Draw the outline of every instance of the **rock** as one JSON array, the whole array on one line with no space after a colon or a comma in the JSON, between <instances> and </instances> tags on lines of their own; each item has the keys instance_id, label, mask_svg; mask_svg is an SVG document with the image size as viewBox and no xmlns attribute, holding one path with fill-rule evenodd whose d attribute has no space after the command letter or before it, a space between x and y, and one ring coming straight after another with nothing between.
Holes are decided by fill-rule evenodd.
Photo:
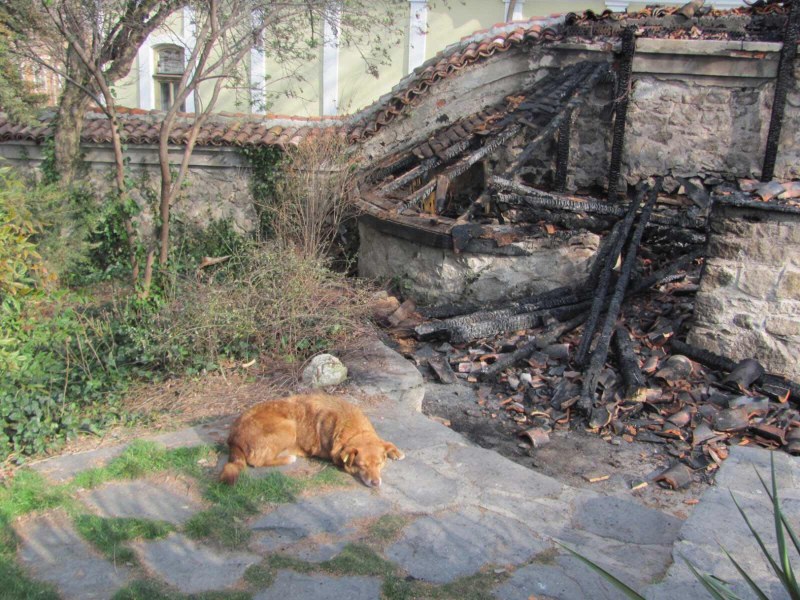
<instances>
[{"instance_id":1,"label":"rock","mask_svg":"<svg viewBox=\"0 0 800 600\"><path fill-rule=\"evenodd\" d=\"M131 577L130 569L122 565L114 565L108 561L97 557L92 548L77 533L71 525L71 520L62 510L44 515L39 515L14 527L21 542L18 556L21 563L36 578L54 584L64 599L102 599L111 597L116 590L124 585ZM7 597L1 590L0 596Z\"/></svg>"},{"instance_id":2,"label":"rock","mask_svg":"<svg viewBox=\"0 0 800 600\"><path fill-rule=\"evenodd\" d=\"M184 523L194 514L203 508L201 500L187 487L186 483L175 485L142 479L133 481L112 482L91 490L82 496L82 500L92 507L103 517L120 518L142 518L163 521L179 525Z\"/></svg>"},{"instance_id":3,"label":"rock","mask_svg":"<svg viewBox=\"0 0 800 600\"><path fill-rule=\"evenodd\" d=\"M314 388L328 387L340 384L346 380L348 372L347 368L339 359L332 355L328 354L322 354L313 358L310 364L304 369L302 377L304 383Z\"/></svg>"},{"instance_id":4,"label":"rock","mask_svg":"<svg viewBox=\"0 0 800 600\"><path fill-rule=\"evenodd\" d=\"M243 575L247 568L261 560L259 556L244 552L221 552L193 541L182 534L173 533L165 539L149 542L139 542L134 544L144 565L184 593L191 594L226 588L235 584Z\"/></svg>"}]
</instances>

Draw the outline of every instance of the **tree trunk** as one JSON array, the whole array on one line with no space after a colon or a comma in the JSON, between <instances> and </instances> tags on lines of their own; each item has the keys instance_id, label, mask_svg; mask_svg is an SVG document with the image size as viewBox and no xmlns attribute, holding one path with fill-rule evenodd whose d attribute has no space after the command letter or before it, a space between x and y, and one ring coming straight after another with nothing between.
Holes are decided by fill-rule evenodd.
<instances>
[{"instance_id":1,"label":"tree trunk","mask_svg":"<svg viewBox=\"0 0 800 600\"><path fill-rule=\"evenodd\" d=\"M66 186L71 185L75 179L80 157L80 136L84 120L84 114L91 101L82 90L75 86L67 83L59 104L54 136L55 167L60 177L60 182Z\"/></svg>"},{"instance_id":2,"label":"tree trunk","mask_svg":"<svg viewBox=\"0 0 800 600\"><path fill-rule=\"evenodd\" d=\"M91 101L88 95L76 85L67 81L60 99L54 137L55 166L62 184L67 186L73 183L76 175L80 157L80 139L85 113ZM67 49L67 74L76 81L82 82L86 81L85 72L78 56L72 48Z\"/></svg>"}]
</instances>

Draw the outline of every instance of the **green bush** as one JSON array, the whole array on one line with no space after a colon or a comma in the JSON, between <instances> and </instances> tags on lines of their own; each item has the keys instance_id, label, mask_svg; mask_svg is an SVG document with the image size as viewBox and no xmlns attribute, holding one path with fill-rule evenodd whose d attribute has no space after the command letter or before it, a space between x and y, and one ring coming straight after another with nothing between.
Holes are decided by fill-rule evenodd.
<instances>
[{"instance_id":1,"label":"green bush","mask_svg":"<svg viewBox=\"0 0 800 600\"><path fill-rule=\"evenodd\" d=\"M357 332L367 307L364 291L346 280L344 276L329 270L321 259L302 257L292 249L271 243L262 244L252 242L204 277L178 277L171 281L159 303L149 306L137 322L146 321L147 327L129 331L144 356L173 372L213 368L220 360L229 358L247 360L262 354L282 358L291 362L305 358L353 335Z\"/></svg>"},{"instance_id":2,"label":"green bush","mask_svg":"<svg viewBox=\"0 0 800 600\"><path fill-rule=\"evenodd\" d=\"M0 434L0 449L4 455L11 453L18 456L43 452L64 439L75 435L80 431L95 432L119 417L115 409L116 399L124 387L122 373L115 364L116 346L109 321L88 316L74 296L66 292L51 295L35 294L23 299L7 297L0 304L0 327L6 334L5 353L13 357L13 361L5 361L6 372L0 383L0 412L4 417Z\"/></svg>"}]
</instances>

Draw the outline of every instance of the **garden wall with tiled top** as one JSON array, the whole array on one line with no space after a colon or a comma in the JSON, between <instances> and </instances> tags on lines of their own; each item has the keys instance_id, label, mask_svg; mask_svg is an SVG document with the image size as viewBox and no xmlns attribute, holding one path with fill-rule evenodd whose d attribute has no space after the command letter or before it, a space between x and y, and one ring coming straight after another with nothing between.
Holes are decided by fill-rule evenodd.
<instances>
[{"instance_id":1,"label":"garden wall with tiled top","mask_svg":"<svg viewBox=\"0 0 800 600\"><path fill-rule=\"evenodd\" d=\"M711 217L708 253L695 306L694 319L688 342L737 361L755 357L771 372L788 376L796 380L800 377L800 208L790 212L779 212L765 204L763 208L740 208L717 203Z\"/></svg>"}]
</instances>

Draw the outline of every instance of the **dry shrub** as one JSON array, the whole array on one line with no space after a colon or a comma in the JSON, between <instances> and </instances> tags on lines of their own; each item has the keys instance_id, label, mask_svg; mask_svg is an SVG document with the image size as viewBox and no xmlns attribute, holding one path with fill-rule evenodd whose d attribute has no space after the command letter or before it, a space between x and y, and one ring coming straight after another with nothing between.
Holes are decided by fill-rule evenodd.
<instances>
[{"instance_id":1,"label":"dry shrub","mask_svg":"<svg viewBox=\"0 0 800 600\"><path fill-rule=\"evenodd\" d=\"M260 355L269 355L291 361L300 360L334 345L341 347L358 338L363 331L367 309L368 289L328 269L321 258L305 256L295 249L274 243L255 244L240 255L232 258L211 280L188 280L177 282L173 296L156 315L157 322L151 330L162 361L171 366L211 366L226 358L248 359Z\"/></svg>"},{"instance_id":2,"label":"dry shrub","mask_svg":"<svg viewBox=\"0 0 800 600\"><path fill-rule=\"evenodd\" d=\"M326 256L345 217L354 212L355 185L358 160L343 136L332 132L324 132L318 135L308 137L297 146L289 148L276 183L275 204L264 208L273 215L271 221L276 238L282 243L293 245L305 256Z\"/></svg>"}]
</instances>

